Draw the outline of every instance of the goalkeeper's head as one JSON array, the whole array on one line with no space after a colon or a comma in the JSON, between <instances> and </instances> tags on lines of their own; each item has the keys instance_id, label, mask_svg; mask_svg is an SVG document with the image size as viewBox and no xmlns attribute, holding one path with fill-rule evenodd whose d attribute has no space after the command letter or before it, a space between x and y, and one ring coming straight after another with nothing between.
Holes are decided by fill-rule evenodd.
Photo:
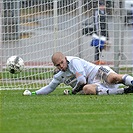
<instances>
[{"instance_id":1,"label":"goalkeeper's head","mask_svg":"<svg viewBox=\"0 0 133 133\"><path fill-rule=\"evenodd\" d=\"M66 71L68 66L67 59L65 55L60 52L57 52L53 54L51 60L52 58L52 61L55 67L56 66L59 70L63 71Z\"/></svg>"}]
</instances>

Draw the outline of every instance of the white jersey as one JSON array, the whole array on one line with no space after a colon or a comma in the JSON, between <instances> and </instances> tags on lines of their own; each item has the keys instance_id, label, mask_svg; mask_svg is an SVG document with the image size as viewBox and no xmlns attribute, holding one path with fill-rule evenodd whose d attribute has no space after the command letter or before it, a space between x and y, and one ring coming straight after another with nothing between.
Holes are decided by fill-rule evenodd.
<instances>
[{"instance_id":1,"label":"white jersey","mask_svg":"<svg viewBox=\"0 0 133 133\"><path fill-rule=\"evenodd\" d=\"M107 69L104 65L104 68L100 66L94 64L90 62L88 62L80 58L71 56L66 56L68 64L68 67L66 71L60 71L56 74L54 75L53 79L50 83L50 84L36 91L36 94L47 94L55 90L57 86L61 83L63 83L72 87L73 88L77 85L76 73L79 73L83 75L86 79L86 83L91 84L97 84L99 86L104 87L104 89L111 88L109 89L116 88L117 90L118 86L119 85L113 84L115 85L109 84L105 81L102 78L99 74L100 74L100 70L108 75L110 72L114 72L111 68L107 67Z\"/></svg>"},{"instance_id":2,"label":"white jersey","mask_svg":"<svg viewBox=\"0 0 133 133\"><path fill-rule=\"evenodd\" d=\"M86 61L80 58L71 56L66 56L68 63L68 67L66 71L65 72L61 71L60 71L56 74L54 75L53 79L50 84L50 87L51 85L53 89L53 85L55 89L60 83L65 83L63 84L69 85L73 88L76 85L77 81L75 76L76 72L81 73L85 78L86 76L86 82L90 84L91 83L92 83L95 76L97 72L100 67L101 66L98 66L89 62Z\"/></svg>"}]
</instances>

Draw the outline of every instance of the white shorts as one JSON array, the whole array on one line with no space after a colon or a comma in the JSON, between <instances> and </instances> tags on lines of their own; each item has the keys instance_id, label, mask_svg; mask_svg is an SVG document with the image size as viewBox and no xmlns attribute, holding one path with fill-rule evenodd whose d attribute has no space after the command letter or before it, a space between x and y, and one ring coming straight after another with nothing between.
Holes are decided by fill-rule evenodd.
<instances>
[{"instance_id":1,"label":"white shorts","mask_svg":"<svg viewBox=\"0 0 133 133\"><path fill-rule=\"evenodd\" d=\"M116 87L116 89L120 86L117 84L111 84L107 83L106 78L107 80L108 75L113 72L114 73L115 73L110 67L106 66L101 66L103 67L100 67L93 81L93 84L95 84L102 87L103 89L103 87L106 88L111 89L115 89Z\"/></svg>"}]
</instances>

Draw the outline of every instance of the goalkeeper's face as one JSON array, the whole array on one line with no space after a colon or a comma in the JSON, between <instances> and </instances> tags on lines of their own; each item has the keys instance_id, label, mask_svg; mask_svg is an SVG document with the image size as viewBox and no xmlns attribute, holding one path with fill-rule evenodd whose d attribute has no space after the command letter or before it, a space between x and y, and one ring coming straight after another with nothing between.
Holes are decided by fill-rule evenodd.
<instances>
[{"instance_id":1,"label":"goalkeeper's face","mask_svg":"<svg viewBox=\"0 0 133 133\"><path fill-rule=\"evenodd\" d=\"M68 64L66 58L58 58L54 64L58 69L62 71L66 71L66 70L68 66Z\"/></svg>"},{"instance_id":2,"label":"goalkeeper's face","mask_svg":"<svg viewBox=\"0 0 133 133\"><path fill-rule=\"evenodd\" d=\"M55 52L57 53L53 54L52 59L53 64L60 70L62 71L66 71L68 66L67 60L65 56L65 55L60 52Z\"/></svg>"},{"instance_id":3,"label":"goalkeeper's face","mask_svg":"<svg viewBox=\"0 0 133 133\"><path fill-rule=\"evenodd\" d=\"M68 66L67 60L65 56L63 55L57 55L59 56L54 56L52 60L54 65L60 70L62 71L66 71Z\"/></svg>"}]
</instances>

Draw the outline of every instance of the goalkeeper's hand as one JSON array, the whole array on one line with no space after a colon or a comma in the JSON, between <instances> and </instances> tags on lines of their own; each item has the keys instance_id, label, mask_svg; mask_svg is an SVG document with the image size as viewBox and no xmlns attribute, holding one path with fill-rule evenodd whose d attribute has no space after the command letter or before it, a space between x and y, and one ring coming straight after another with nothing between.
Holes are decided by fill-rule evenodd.
<instances>
[{"instance_id":1,"label":"goalkeeper's hand","mask_svg":"<svg viewBox=\"0 0 133 133\"><path fill-rule=\"evenodd\" d=\"M73 88L71 93L74 95L78 93L78 92L82 90L78 88Z\"/></svg>"},{"instance_id":2,"label":"goalkeeper's hand","mask_svg":"<svg viewBox=\"0 0 133 133\"><path fill-rule=\"evenodd\" d=\"M81 84L83 85L76 86L73 88L71 93L75 95L76 94L81 91L86 84Z\"/></svg>"}]
</instances>

